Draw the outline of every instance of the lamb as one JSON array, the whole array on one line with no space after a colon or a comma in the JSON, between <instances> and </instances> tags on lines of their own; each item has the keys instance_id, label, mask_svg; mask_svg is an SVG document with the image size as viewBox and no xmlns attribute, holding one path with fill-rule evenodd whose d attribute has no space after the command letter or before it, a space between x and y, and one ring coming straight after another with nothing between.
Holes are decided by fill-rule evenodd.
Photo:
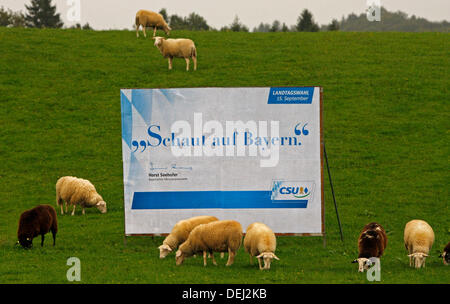
<instances>
[{"instance_id":1,"label":"lamb","mask_svg":"<svg viewBox=\"0 0 450 304\"><path fill-rule=\"evenodd\" d=\"M190 58L192 58L194 63L194 70L198 69L197 68L197 55L196 48L194 42L190 39L181 38L177 39L166 39L162 37L152 37L155 41L154 44L160 51L164 58L168 58L169 66L169 70L173 69L172 68L172 61L174 57L180 58L184 58L186 62L186 71L189 71Z\"/></svg>"},{"instance_id":2,"label":"lamb","mask_svg":"<svg viewBox=\"0 0 450 304\"><path fill-rule=\"evenodd\" d=\"M404 239L405 247L408 251L408 256L410 260L410 265L411 267L414 261L414 267L417 268L425 267L425 261L432 246L434 242L435 237L434 232L430 225L426 222L422 220L411 220L406 224L404 232Z\"/></svg>"},{"instance_id":3,"label":"lamb","mask_svg":"<svg viewBox=\"0 0 450 304\"><path fill-rule=\"evenodd\" d=\"M39 235L41 235L41 248L44 243L44 238L45 234L51 231L53 236L53 246L55 246L56 236L58 228L56 211L53 206L47 205L39 205L35 207L22 213L19 220L17 235L18 235L18 244L25 248L31 248L32 246L33 239Z\"/></svg>"},{"instance_id":4,"label":"lamb","mask_svg":"<svg viewBox=\"0 0 450 304\"><path fill-rule=\"evenodd\" d=\"M373 222L364 226L359 236L358 241L358 245L359 253L358 258L352 261L352 263L358 263L359 267L358 271L361 272L368 269L372 262L371 262L370 258L378 258L378 259L382 256L385 249L387 245L387 237L384 229L379 223Z\"/></svg>"},{"instance_id":5,"label":"lamb","mask_svg":"<svg viewBox=\"0 0 450 304\"><path fill-rule=\"evenodd\" d=\"M152 11L144 10L139 10L136 14L135 20L136 30L136 36L139 37L139 28L142 24L143 33L146 38L146 27L153 27L153 38L156 34L157 28L162 28L168 36L170 33L171 29L166 22L161 14Z\"/></svg>"},{"instance_id":6,"label":"lamb","mask_svg":"<svg viewBox=\"0 0 450 304\"><path fill-rule=\"evenodd\" d=\"M274 233L266 224L256 222L251 224L247 227L246 232L244 239L244 246L245 250L250 256L250 263L253 264L253 256L256 256L258 260L260 270L266 269L270 269L270 266L272 259L280 260L274 253L276 249L276 238ZM261 260L264 260L264 267L262 267Z\"/></svg>"},{"instance_id":7,"label":"lamb","mask_svg":"<svg viewBox=\"0 0 450 304\"><path fill-rule=\"evenodd\" d=\"M222 220L220 221L216 221L206 224L201 224L192 230L187 240L179 246L179 248L176 254L176 265L181 265L186 257L189 257L197 253L203 252L204 267L206 264L206 251L211 254L214 266L218 264L215 261L213 253L216 252L229 252L228 259L226 266L230 266L233 264L236 253L240 246L241 245L243 233L241 225L237 221L231 220Z\"/></svg>"},{"instance_id":8,"label":"lamb","mask_svg":"<svg viewBox=\"0 0 450 304\"><path fill-rule=\"evenodd\" d=\"M217 217L211 216L197 216L188 219L182 220L176 223L171 232L164 240L162 245L158 247L160 251L160 257L161 259L165 258L168 254L177 248L179 244L181 244L186 241L189 235L193 229L197 226L201 224L206 224L214 221L218 221Z\"/></svg>"},{"instance_id":9,"label":"lamb","mask_svg":"<svg viewBox=\"0 0 450 304\"><path fill-rule=\"evenodd\" d=\"M444 249L442 254L438 257L442 257L443 259L443 261L444 265L448 265L450 262L450 242L449 242Z\"/></svg>"},{"instance_id":10,"label":"lamb","mask_svg":"<svg viewBox=\"0 0 450 304\"><path fill-rule=\"evenodd\" d=\"M73 205L73 210L71 214L73 216L75 213L76 205L80 205L82 208L82 214L85 214L85 208L95 207L102 213L107 213L106 203L103 199L97 192L93 184L89 181L85 179L69 176L66 176L59 178L56 184L56 200L57 206L61 206L61 214L64 214L63 207L63 201L65 201L66 213L68 204Z\"/></svg>"}]
</instances>

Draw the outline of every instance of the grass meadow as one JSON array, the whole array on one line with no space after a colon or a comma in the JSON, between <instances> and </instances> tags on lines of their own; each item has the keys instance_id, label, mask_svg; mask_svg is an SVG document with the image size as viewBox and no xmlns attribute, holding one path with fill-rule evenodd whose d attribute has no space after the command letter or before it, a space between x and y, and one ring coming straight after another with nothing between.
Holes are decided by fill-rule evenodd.
<instances>
[{"instance_id":1,"label":"grass meadow","mask_svg":"<svg viewBox=\"0 0 450 304\"><path fill-rule=\"evenodd\" d=\"M186 72L184 59L175 59L172 72L150 39L137 38L133 31L103 31L14 29L0 28L0 283L66 283L67 258L78 257L81 262L81 283L368 283L365 274L357 273L357 265L350 262L357 257L357 239L361 228L368 222L378 221L388 231L388 246L381 260L381 283L450 283L450 271L437 256L450 239L449 215L450 69L450 35L443 33L355 33L347 32L277 33L173 32L170 37L190 37L197 43L198 71ZM162 237L129 237L124 245L123 187L121 140L120 88L154 88L227 86L323 86L323 130L344 236L341 242L328 179L325 174L326 248L321 237L278 237L277 256L282 260L273 262L270 271L260 271L255 263L252 267L243 249L239 250L234 266L225 267L226 260L217 259L220 265L203 267L201 258L188 259L177 268L173 254L161 261L157 247L162 243ZM55 206L55 182L62 175L72 175L90 179L108 204L108 214L101 214L95 209L88 209L85 216L58 215L59 229L55 247L51 246L51 234L47 235L44 247L39 246L40 238L34 239L34 249L25 250L15 246L18 220L21 212L41 203ZM403 228L407 221L416 218L424 219L433 227L436 239L425 269L410 269L403 242Z\"/></svg>"}]
</instances>

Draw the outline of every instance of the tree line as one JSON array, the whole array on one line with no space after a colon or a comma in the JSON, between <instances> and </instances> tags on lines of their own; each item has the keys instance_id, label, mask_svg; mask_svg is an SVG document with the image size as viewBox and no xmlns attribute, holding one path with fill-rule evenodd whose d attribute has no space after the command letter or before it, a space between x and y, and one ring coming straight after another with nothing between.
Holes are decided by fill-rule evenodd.
<instances>
[{"instance_id":1,"label":"tree line","mask_svg":"<svg viewBox=\"0 0 450 304\"><path fill-rule=\"evenodd\" d=\"M257 26L253 28L252 32L307 32L330 31L400 31L409 32L432 31L450 32L450 23L446 21L438 22L432 22L414 15L410 16L400 11L396 12L390 12L381 6L381 22L372 22L368 21L365 13L358 15L352 13L340 20L334 19L328 24L320 26L314 19L313 15L309 10L305 9L298 16L296 24L292 25L276 20L271 23L266 23L262 22ZM58 13L56 13L56 5L52 5L52 0L31 0L30 5L25 5L27 11L24 15L21 11L17 12L0 7L0 26L17 27L52 28L62 28L64 25ZM162 8L159 12L169 24L173 30L214 31L249 32L249 28L241 22L238 16L235 17L231 24L224 26L219 29L214 28L208 24L205 18L194 12L184 17L175 14L169 15L166 9ZM77 24L70 27L80 29L92 29L87 22L85 25Z\"/></svg>"}]
</instances>

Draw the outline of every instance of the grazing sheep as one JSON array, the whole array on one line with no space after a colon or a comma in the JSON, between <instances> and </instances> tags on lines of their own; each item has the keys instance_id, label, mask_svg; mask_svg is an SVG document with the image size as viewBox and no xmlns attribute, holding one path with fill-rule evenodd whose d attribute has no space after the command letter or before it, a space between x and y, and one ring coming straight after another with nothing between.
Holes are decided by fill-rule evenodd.
<instances>
[{"instance_id":1,"label":"grazing sheep","mask_svg":"<svg viewBox=\"0 0 450 304\"><path fill-rule=\"evenodd\" d=\"M410 266L412 266L414 260L414 267L417 268L425 267L425 261L432 246L435 238L433 230L430 225L426 222L422 220L412 220L406 224L404 232L404 238L405 246L409 253L408 256L410 260Z\"/></svg>"},{"instance_id":2,"label":"grazing sheep","mask_svg":"<svg viewBox=\"0 0 450 304\"><path fill-rule=\"evenodd\" d=\"M56 184L56 200L57 206L61 206L61 214L64 214L63 207L63 201L65 201L66 213L68 204L73 205L73 210L71 214L73 216L75 213L75 209L77 204L82 207L82 214L85 214L85 208L95 207L102 213L107 213L106 203L103 199L97 192L93 184L89 181L85 179L69 176L66 176L59 178Z\"/></svg>"},{"instance_id":3,"label":"grazing sheep","mask_svg":"<svg viewBox=\"0 0 450 304\"><path fill-rule=\"evenodd\" d=\"M164 240L162 245L158 247L160 251L160 258L162 259L166 257L169 253L176 249L177 249L178 245L186 241L191 231L197 226L201 224L206 224L214 221L218 221L217 217L211 216L198 216L183 220L176 223L171 232Z\"/></svg>"},{"instance_id":4,"label":"grazing sheep","mask_svg":"<svg viewBox=\"0 0 450 304\"><path fill-rule=\"evenodd\" d=\"M379 258L382 256L385 249L387 245L387 237L385 231L381 225L375 222L373 222L364 226L359 236L358 241L358 245L359 253L358 258L351 262L360 264L359 265L358 271L361 272L368 269L371 264L370 257Z\"/></svg>"},{"instance_id":5,"label":"grazing sheep","mask_svg":"<svg viewBox=\"0 0 450 304\"><path fill-rule=\"evenodd\" d=\"M244 246L245 250L250 256L250 263L253 264L253 256L256 256L258 260L260 270L265 269L270 269L270 266L272 259L280 260L274 253L276 249L276 238L274 233L266 224L256 222L251 224L247 227L246 232L244 239ZM261 259L264 261L264 267L262 267Z\"/></svg>"},{"instance_id":6,"label":"grazing sheep","mask_svg":"<svg viewBox=\"0 0 450 304\"><path fill-rule=\"evenodd\" d=\"M237 221L231 220L224 220L220 221L216 221L206 224L201 224L192 230L187 240L179 246L179 248L176 254L176 265L181 265L186 257L189 257L197 253L203 252L204 267L206 264L206 252L208 252L212 255L213 264L216 265L213 253L216 252L224 252L228 251L229 254L226 266L230 266L233 264L235 255L241 244L243 234L241 225Z\"/></svg>"},{"instance_id":7,"label":"grazing sheep","mask_svg":"<svg viewBox=\"0 0 450 304\"><path fill-rule=\"evenodd\" d=\"M146 38L146 27L153 27L153 38L156 34L157 28L162 28L168 36L170 33L171 29L166 22L161 14L146 10L139 10L136 14L135 20L136 30L136 36L139 37L139 28L142 24L143 33Z\"/></svg>"},{"instance_id":8,"label":"grazing sheep","mask_svg":"<svg viewBox=\"0 0 450 304\"><path fill-rule=\"evenodd\" d=\"M197 55L196 48L194 42L190 39L181 38L177 39L166 39L162 37L152 37L155 41L154 44L160 51L164 58L168 58L169 66L169 70L173 69L172 68L172 61L174 57L180 58L184 58L186 62L186 71L189 71L190 58L192 58L194 63L194 70L198 69L197 68Z\"/></svg>"},{"instance_id":9,"label":"grazing sheep","mask_svg":"<svg viewBox=\"0 0 450 304\"><path fill-rule=\"evenodd\" d=\"M55 245L56 235L58 228L56 211L52 206L48 205L39 205L31 209L23 212L20 217L19 222L17 236L18 234L18 243L25 248L31 248L33 239L39 235L41 235L41 246L43 246L44 240L44 235L50 231L52 232L53 238L53 246Z\"/></svg>"},{"instance_id":10,"label":"grazing sheep","mask_svg":"<svg viewBox=\"0 0 450 304\"><path fill-rule=\"evenodd\" d=\"M450 242L449 242L444 249L442 254L439 256L443 258L443 261L444 265L448 265L450 262Z\"/></svg>"}]
</instances>

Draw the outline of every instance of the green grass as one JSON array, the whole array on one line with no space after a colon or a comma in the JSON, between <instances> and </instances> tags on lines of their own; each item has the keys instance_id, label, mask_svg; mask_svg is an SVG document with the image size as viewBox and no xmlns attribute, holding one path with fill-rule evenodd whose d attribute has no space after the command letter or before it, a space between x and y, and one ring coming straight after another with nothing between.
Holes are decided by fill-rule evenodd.
<instances>
[{"instance_id":1,"label":"green grass","mask_svg":"<svg viewBox=\"0 0 450 304\"><path fill-rule=\"evenodd\" d=\"M82 283L368 283L364 274L357 273L357 265L349 263L357 256L357 239L360 229L369 221L378 221L388 230L388 247L381 261L381 283L450 283L450 273L436 254L450 240L449 211L449 141L450 35L441 33L261 33L173 32L172 37L190 37L196 42L198 53L198 71L185 72L184 59L174 60L174 69L168 72L168 65L149 39L136 39L134 32L122 31L37 30L0 28L0 283L66 283L67 258L75 256L80 258ZM123 187L119 88L132 88L235 86L280 86L285 85L324 86L324 134L345 240L341 243L328 180L325 175L325 194L327 246L317 237L278 237L277 255L282 259L273 263L270 271L259 271L257 265L250 266L242 247L233 266L225 267L225 260L218 259L219 266L202 267L202 258L189 259L180 267L175 266L174 255L159 261L157 246L163 241L161 237L131 237L124 247ZM55 204L55 185L57 178L64 175L80 176L91 180L108 203L108 213L104 215L90 208L85 216L60 216L56 248L51 246L51 235L47 235L46 245L42 249L37 238L33 250L25 250L15 247L18 218L21 212L38 204ZM430 223L437 235L426 269L410 269L402 238L405 222L420 217Z\"/></svg>"}]
</instances>

